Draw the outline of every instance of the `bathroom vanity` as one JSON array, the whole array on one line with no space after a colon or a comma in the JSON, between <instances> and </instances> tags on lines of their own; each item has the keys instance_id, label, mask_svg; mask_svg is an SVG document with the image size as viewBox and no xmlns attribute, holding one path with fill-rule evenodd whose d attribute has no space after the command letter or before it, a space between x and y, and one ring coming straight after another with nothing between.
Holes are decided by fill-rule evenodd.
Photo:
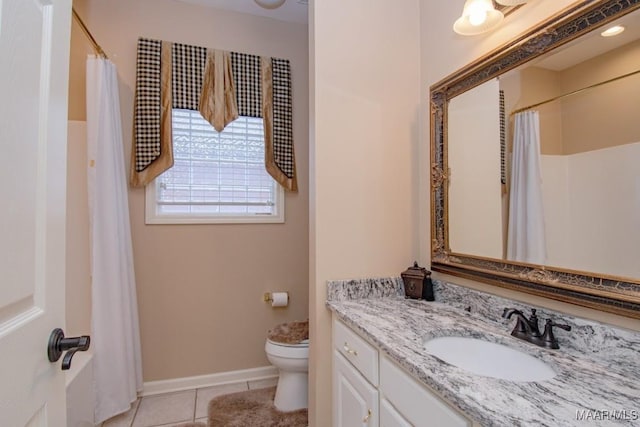
<instances>
[{"instance_id":1,"label":"bathroom vanity","mask_svg":"<svg viewBox=\"0 0 640 427\"><path fill-rule=\"evenodd\" d=\"M472 425L470 420L438 396L435 392L413 378L376 347L370 344L335 316L333 320L333 351L334 375L333 379L334 413L333 425L337 427L363 425L379 425L387 427L400 426L405 427L421 425L427 420L433 425L444 427L460 427Z\"/></svg>"},{"instance_id":2,"label":"bathroom vanity","mask_svg":"<svg viewBox=\"0 0 640 427\"><path fill-rule=\"evenodd\" d=\"M640 367L640 334L536 307L541 320L548 318L571 325L573 330L556 332L560 347L556 350L546 349L510 336L515 320L502 319L503 308L510 307L527 312L527 307L519 303L448 283L434 282L436 301L407 300L403 297L402 282L400 278L329 282L327 307L333 312L333 426L512 426L516 425L553 426L606 425L633 425L640 422L640 385L636 380ZM424 344L435 337L471 337L505 346L541 361L555 372L553 378L536 381L516 381L477 374L443 361L426 350ZM480 352L476 358L490 357Z\"/></svg>"}]
</instances>

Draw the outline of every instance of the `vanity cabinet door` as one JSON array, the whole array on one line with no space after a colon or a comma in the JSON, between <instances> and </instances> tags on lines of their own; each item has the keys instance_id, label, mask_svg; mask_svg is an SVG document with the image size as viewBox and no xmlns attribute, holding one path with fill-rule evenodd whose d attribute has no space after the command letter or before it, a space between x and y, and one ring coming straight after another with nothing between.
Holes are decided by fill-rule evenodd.
<instances>
[{"instance_id":1,"label":"vanity cabinet door","mask_svg":"<svg viewBox=\"0 0 640 427\"><path fill-rule=\"evenodd\" d=\"M391 404L387 399L381 398L380 401L380 427L413 427Z\"/></svg>"},{"instance_id":2,"label":"vanity cabinet door","mask_svg":"<svg viewBox=\"0 0 640 427\"><path fill-rule=\"evenodd\" d=\"M386 356L380 358L380 394L383 399L387 399L412 426L419 427L468 427L472 425L471 421L422 384L413 379Z\"/></svg>"},{"instance_id":3,"label":"vanity cabinet door","mask_svg":"<svg viewBox=\"0 0 640 427\"><path fill-rule=\"evenodd\" d=\"M333 387L333 427L378 427L378 391L336 350L334 350Z\"/></svg>"}]
</instances>

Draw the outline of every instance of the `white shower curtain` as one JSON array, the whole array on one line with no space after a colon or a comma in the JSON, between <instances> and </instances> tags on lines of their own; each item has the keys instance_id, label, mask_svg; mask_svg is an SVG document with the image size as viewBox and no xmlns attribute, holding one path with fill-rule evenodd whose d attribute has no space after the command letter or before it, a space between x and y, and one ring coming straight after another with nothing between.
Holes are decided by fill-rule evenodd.
<instances>
[{"instance_id":1,"label":"white shower curtain","mask_svg":"<svg viewBox=\"0 0 640 427\"><path fill-rule=\"evenodd\" d=\"M539 115L537 111L526 111L515 115L513 151L511 170L509 201L509 216L507 246L507 259L517 261L535 264L546 264L546 246L542 192L542 182L540 168L540 144Z\"/></svg>"},{"instance_id":2,"label":"white shower curtain","mask_svg":"<svg viewBox=\"0 0 640 427\"><path fill-rule=\"evenodd\" d=\"M95 420L96 425L113 416L128 411L142 387L142 375L138 315L124 158L116 66L107 59L89 57L87 61L87 106L88 178L91 238L92 288L92 337L94 382L96 395Z\"/></svg>"}]
</instances>

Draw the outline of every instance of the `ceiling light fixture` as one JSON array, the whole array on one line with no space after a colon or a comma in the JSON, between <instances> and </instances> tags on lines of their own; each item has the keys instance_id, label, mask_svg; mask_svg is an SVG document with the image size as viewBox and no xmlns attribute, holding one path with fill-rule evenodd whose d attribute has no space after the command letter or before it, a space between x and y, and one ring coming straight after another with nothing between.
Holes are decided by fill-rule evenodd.
<instances>
[{"instance_id":1,"label":"ceiling light fixture","mask_svg":"<svg viewBox=\"0 0 640 427\"><path fill-rule=\"evenodd\" d=\"M463 35L476 35L490 30L497 26L505 16L500 11L496 11L491 0L466 0L463 10L462 16L455 21L453 28L456 33Z\"/></svg>"},{"instance_id":2,"label":"ceiling light fixture","mask_svg":"<svg viewBox=\"0 0 640 427\"><path fill-rule=\"evenodd\" d=\"M281 6L285 3L286 0L255 0L253 1L261 7L267 9L275 9Z\"/></svg>"},{"instance_id":3,"label":"ceiling light fixture","mask_svg":"<svg viewBox=\"0 0 640 427\"><path fill-rule=\"evenodd\" d=\"M625 27L620 25L616 25L614 26L609 28L601 33L601 36L606 37L611 37L617 35L621 33L625 30Z\"/></svg>"}]
</instances>

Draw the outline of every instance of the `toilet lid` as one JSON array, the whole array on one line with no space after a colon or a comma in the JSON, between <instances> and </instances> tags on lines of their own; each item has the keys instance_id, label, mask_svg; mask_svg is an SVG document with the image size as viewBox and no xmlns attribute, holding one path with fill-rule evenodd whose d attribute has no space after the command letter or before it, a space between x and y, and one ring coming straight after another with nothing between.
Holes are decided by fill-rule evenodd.
<instances>
[{"instance_id":1,"label":"toilet lid","mask_svg":"<svg viewBox=\"0 0 640 427\"><path fill-rule=\"evenodd\" d=\"M272 342L281 345L292 345L301 344L305 342L308 347L309 329L309 324L308 319L304 321L294 321L280 324L275 326L273 329L269 330L267 338Z\"/></svg>"}]
</instances>

